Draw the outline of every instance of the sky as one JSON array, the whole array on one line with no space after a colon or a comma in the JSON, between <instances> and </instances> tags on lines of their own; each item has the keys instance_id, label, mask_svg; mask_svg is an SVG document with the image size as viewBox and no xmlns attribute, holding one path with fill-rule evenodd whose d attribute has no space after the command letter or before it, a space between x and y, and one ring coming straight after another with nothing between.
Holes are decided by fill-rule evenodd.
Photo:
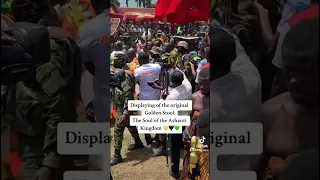
<instances>
[{"instance_id":1,"label":"sky","mask_svg":"<svg viewBox=\"0 0 320 180\"><path fill-rule=\"evenodd\" d=\"M129 7L134 8L138 7L137 6L137 2L136 4L135 0L129 0ZM126 7L126 0L118 0L120 3L120 7ZM156 3L158 1L156 0L152 0L152 3Z\"/></svg>"}]
</instances>

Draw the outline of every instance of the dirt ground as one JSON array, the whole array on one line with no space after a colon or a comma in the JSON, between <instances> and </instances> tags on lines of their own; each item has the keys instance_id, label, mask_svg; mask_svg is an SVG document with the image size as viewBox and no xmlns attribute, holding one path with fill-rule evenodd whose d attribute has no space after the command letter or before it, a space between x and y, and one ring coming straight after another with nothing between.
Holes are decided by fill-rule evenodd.
<instances>
[{"instance_id":1,"label":"dirt ground","mask_svg":"<svg viewBox=\"0 0 320 180\"><path fill-rule=\"evenodd\" d=\"M144 134L141 134L140 137L142 141L145 145L145 148L135 150L131 151L127 150L128 146L134 142L134 141L129 131L125 128L124 136L123 145L121 153L123 160L123 162L111 167L111 172L114 180L160 180L175 180L169 174L169 169L166 165L166 160L165 156L155 158L151 156L156 149L152 147L145 144ZM113 157L114 151L114 145L112 140L111 145L111 158ZM182 166L182 157L183 155L181 150L180 166L180 170ZM112 126L111 131L112 138L113 136L113 132L114 128Z\"/></svg>"}]
</instances>

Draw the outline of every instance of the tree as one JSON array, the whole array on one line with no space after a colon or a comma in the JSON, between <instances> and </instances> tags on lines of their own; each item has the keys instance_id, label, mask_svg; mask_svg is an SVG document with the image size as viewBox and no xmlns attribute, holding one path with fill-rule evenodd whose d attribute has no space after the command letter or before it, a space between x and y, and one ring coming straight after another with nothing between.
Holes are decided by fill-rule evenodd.
<instances>
[{"instance_id":1,"label":"tree","mask_svg":"<svg viewBox=\"0 0 320 180\"><path fill-rule=\"evenodd\" d=\"M146 4L147 8L151 8L152 2L151 0L146 0Z\"/></svg>"}]
</instances>

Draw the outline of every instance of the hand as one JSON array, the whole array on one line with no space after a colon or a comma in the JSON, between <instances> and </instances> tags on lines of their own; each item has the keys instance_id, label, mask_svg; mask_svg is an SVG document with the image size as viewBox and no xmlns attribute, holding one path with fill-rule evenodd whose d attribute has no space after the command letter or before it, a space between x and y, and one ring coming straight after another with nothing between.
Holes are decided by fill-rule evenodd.
<instances>
[{"instance_id":1,"label":"hand","mask_svg":"<svg viewBox=\"0 0 320 180\"><path fill-rule=\"evenodd\" d=\"M261 4L256 0L254 0L253 3L253 7L258 15L259 14L262 12L266 11L268 10L264 8L262 4Z\"/></svg>"},{"instance_id":2,"label":"hand","mask_svg":"<svg viewBox=\"0 0 320 180\"><path fill-rule=\"evenodd\" d=\"M194 64L191 62L189 62L190 67L193 68L194 68Z\"/></svg>"},{"instance_id":3,"label":"hand","mask_svg":"<svg viewBox=\"0 0 320 180\"><path fill-rule=\"evenodd\" d=\"M167 96L166 91L167 90L161 90L160 96L162 99L166 99Z\"/></svg>"},{"instance_id":4,"label":"hand","mask_svg":"<svg viewBox=\"0 0 320 180\"><path fill-rule=\"evenodd\" d=\"M54 180L59 179L57 178L61 175L58 174L56 169L51 168L44 166L42 167L36 172L36 176L35 180Z\"/></svg>"},{"instance_id":5,"label":"hand","mask_svg":"<svg viewBox=\"0 0 320 180\"><path fill-rule=\"evenodd\" d=\"M125 125L127 124L129 117L129 115L124 114L120 117L119 121L120 119L120 124Z\"/></svg>"},{"instance_id":6,"label":"hand","mask_svg":"<svg viewBox=\"0 0 320 180\"><path fill-rule=\"evenodd\" d=\"M183 132L183 141L184 145L189 146L191 145L191 141L190 143L191 140L191 137L189 133L189 128L186 128Z\"/></svg>"}]
</instances>

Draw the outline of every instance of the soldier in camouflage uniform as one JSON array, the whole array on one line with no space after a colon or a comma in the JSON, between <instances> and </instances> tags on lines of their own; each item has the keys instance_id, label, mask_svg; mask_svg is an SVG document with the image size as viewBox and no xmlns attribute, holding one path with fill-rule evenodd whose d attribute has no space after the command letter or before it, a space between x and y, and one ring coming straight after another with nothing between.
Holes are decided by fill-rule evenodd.
<instances>
[{"instance_id":1,"label":"soldier in camouflage uniform","mask_svg":"<svg viewBox=\"0 0 320 180\"><path fill-rule=\"evenodd\" d=\"M114 142L115 151L114 158L110 161L110 165L112 166L122 162L122 158L120 153L121 151L123 138L123 134L125 127L127 127L135 141L135 144L130 145L127 150L132 150L144 147L138 133L137 128L129 125L129 117L130 115L128 109L128 100L134 100L134 93L135 81L134 77L130 71L125 70L125 80L121 83L120 87L111 87L111 97L112 101L116 106L117 113L117 117L115 126L114 131L114 136L115 144ZM124 69L127 61L127 56L124 54L114 54L114 68Z\"/></svg>"},{"instance_id":2,"label":"soldier in camouflage uniform","mask_svg":"<svg viewBox=\"0 0 320 180\"><path fill-rule=\"evenodd\" d=\"M21 180L62 180L64 171L74 170L73 158L69 155L61 155L57 153L57 127L60 122L77 122L77 116L76 108L78 99L80 95L81 69L81 62L79 50L74 41L70 39L71 36L59 27L48 27L50 37L50 46L51 52L50 61L38 66L35 80L31 80L27 82L20 82L15 85L15 89L11 86L7 87L4 97L2 100L3 105L2 120L11 126L12 130L17 134L18 140L18 152L23 161L23 170ZM63 70L58 68L63 66Z\"/></svg>"}]
</instances>

